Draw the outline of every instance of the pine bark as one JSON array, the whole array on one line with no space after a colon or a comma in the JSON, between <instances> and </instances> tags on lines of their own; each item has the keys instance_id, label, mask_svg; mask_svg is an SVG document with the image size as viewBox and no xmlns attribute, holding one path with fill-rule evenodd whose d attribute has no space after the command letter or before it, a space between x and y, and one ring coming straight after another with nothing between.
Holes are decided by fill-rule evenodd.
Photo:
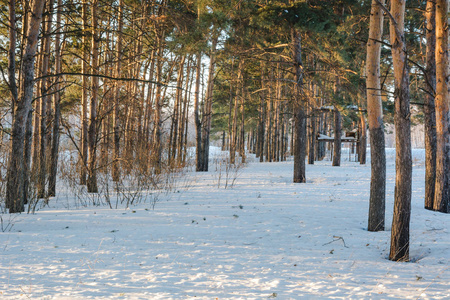
<instances>
[{"instance_id":1,"label":"pine bark","mask_svg":"<svg viewBox=\"0 0 450 300\"><path fill-rule=\"evenodd\" d=\"M50 34L52 30L52 21L54 0L50 0L48 3L48 7L46 11L46 18L44 23L45 27L44 31L45 33L44 45L43 50L44 50L42 68L42 75L44 78L41 84L41 96L42 96L40 104L39 142L39 161L38 166L39 166L36 183L37 191L37 198L45 198L45 186L47 171L46 165L47 157L46 155L47 151L47 119L48 105L50 101L49 91L50 93L50 80L45 77L49 74L50 66L50 54L51 38Z\"/></svg>"},{"instance_id":2,"label":"pine bark","mask_svg":"<svg viewBox=\"0 0 450 300\"><path fill-rule=\"evenodd\" d=\"M259 161L262 162L264 161L264 157L265 131L265 92L264 90L265 86L265 65L262 61L261 64L261 83L262 91L260 97L259 118L258 137L257 158L259 155Z\"/></svg>"},{"instance_id":3,"label":"pine bark","mask_svg":"<svg viewBox=\"0 0 450 300\"><path fill-rule=\"evenodd\" d=\"M394 212L391 231L391 243L389 259L396 261L409 261L409 231L411 207L412 164L411 155L410 112L409 75L409 70L407 65L406 48L404 32L405 0L396 0L391 2L391 14L394 20L390 20L390 36L392 48L391 48L393 60L395 92L394 90L395 104L395 116L394 120L395 126L396 148L396 174L394 204Z\"/></svg>"},{"instance_id":4,"label":"pine bark","mask_svg":"<svg viewBox=\"0 0 450 300\"><path fill-rule=\"evenodd\" d=\"M201 51L197 55L196 78L195 94L194 103L194 114L196 129L196 171L198 172L203 171L202 160L202 142L201 144L202 136L202 132L201 130L202 126L200 118L199 108L200 102L199 104L200 98L200 84L201 62Z\"/></svg>"},{"instance_id":5,"label":"pine bark","mask_svg":"<svg viewBox=\"0 0 450 300\"><path fill-rule=\"evenodd\" d=\"M113 157L114 157L112 165L112 178L114 182L118 182L120 178L120 169L119 165L120 157L120 125L119 120L120 90L119 81L114 82L113 103L113 145ZM117 41L116 46L117 58L115 74L117 78L121 78L122 60L122 47L123 39L122 35L123 27L123 0L119 1ZM151 81L154 78L150 78Z\"/></svg>"},{"instance_id":6,"label":"pine bark","mask_svg":"<svg viewBox=\"0 0 450 300\"><path fill-rule=\"evenodd\" d=\"M48 194L49 197L54 197L56 194L57 170L58 166L58 154L60 138L60 119L61 115L60 102L61 78L56 76L55 93L53 99L54 115L53 126L52 130L53 134L50 160L51 158L49 179ZM56 74L62 73L61 72L61 11L63 8L62 4L62 0L57 0L57 7L56 32L55 43L55 68Z\"/></svg>"},{"instance_id":7,"label":"pine bark","mask_svg":"<svg viewBox=\"0 0 450 300\"><path fill-rule=\"evenodd\" d=\"M369 208L368 231L380 231L384 230L385 222L385 202L386 168L385 145L383 118L383 112L381 96L380 69L380 65L381 45L378 41L382 40L383 24L383 13L376 0L372 0L369 33L369 39L367 45L367 64L366 68L367 78L366 82L368 118L370 136L371 154L371 174L370 193Z\"/></svg>"},{"instance_id":8,"label":"pine bark","mask_svg":"<svg viewBox=\"0 0 450 300\"><path fill-rule=\"evenodd\" d=\"M435 0L428 0L427 3L425 17L426 15L426 38L427 42L426 55L426 66L425 75L427 86L427 94L425 95L424 108L425 145L425 203L424 205L426 209L433 210L436 176L436 121L435 102L436 76L436 62L435 58L436 44L436 9Z\"/></svg>"},{"instance_id":9,"label":"pine bark","mask_svg":"<svg viewBox=\"0 0 450 300\"><path fill-rule=\"evenodd\" d=\"M294 100L294 128L295 132L294 151L294 170L293 183L302 183L306 182L306 173L305 171L306 167L305 163L306 153L306 146L307 142L306 137L306 109L305 100L302 94L303 77L302 70L301 43L301 37L295 28L291 29L292 42L294 66L295 81Z\"/></svg>"},{"instance_id":10,"label":"pine bark","mask_svg":"<svg viewBox=\"0 0 450 300\"><path fill-rule=\"evenodd\" d=\"M80 185L86 185L87 168L88 168L87 162L88 158L88 122L87 118L88 108L88 87L89 81L87 76L82 76L81 114L81 123L80 160L81 164L80 169ZM82 5L82 23L83 27L82 46L83 57L82 64L82 73L87 75L90 59L89 53L90 49L88 45L88 34L89 30L88 21L88 7L87 0L83 0Z\"/></svg>"},{"instance_id":11,"label":"pine bark","mask_svg":"<svg viewBox=\"0 0 450 300\"><path fill-rule=\"evenodd\" d=\"M98 0L93 0L92 5L92 41L91 39L92 47L92 74L94 75L92 79L92 88L90 106L90 113L88 133L88 150L89 154L88 165L87 191L91 193L98 193L97 178L97 111L99 87L99 78L95 75L99 74L98 68L99 52L98 19L97 13L98 5Z\"/></svg>"},{"instance_id":12,"label":"pine bark","mask_svg":"<svg viewBox=\"0 0 450 300\"><path fill-rule=\"evenodd\" d=\"M433 205L433 209L441 212L448 213L449 201L450 196L449 189L450 150L449 127L449 108L448 73L449 62L448 53L448 21L447 17L448 7L448 0L437 0L436 4L436 94L435 102L436 108L436 135L437 141L436 164L436 177L435 196Z\"/></svg>"},{"instance_id":13,"label":"pine bark","mask_svg":"<svg viewBox=\"0 0 450 300\"><path fill-rule=\"evenodd\" d=\"M202 116L203 117L202 124L202 134L201 138L202 148L202 171L208 171L209 159L209 153L210 137L212 114L213 90L214 85L215 63L216 48L219 34L215 33L212 39L212 43L211 50L208 77L206 93L205 97L204 110Z\"/></svg>"}]
</instances>

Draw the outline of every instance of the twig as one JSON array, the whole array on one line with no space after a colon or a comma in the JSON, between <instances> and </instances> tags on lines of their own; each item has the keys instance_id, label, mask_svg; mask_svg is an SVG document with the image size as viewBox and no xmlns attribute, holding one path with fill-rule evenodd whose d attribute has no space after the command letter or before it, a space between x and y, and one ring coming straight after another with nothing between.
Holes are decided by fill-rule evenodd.
<instances>
[{"instance_id":1,"label":"twig","mask_svg":"<svg viewBox=\"0 0 450 300\"><path fill-rule=\"evenodd\" d=\"M334 240L331 241L327 243L323 244L323 246L330 244L339 240L342 240L344 247L349 248L346 244L344 239L342 238L344 237L337 236L333 236Z\"/></svg>"}]
</instances>

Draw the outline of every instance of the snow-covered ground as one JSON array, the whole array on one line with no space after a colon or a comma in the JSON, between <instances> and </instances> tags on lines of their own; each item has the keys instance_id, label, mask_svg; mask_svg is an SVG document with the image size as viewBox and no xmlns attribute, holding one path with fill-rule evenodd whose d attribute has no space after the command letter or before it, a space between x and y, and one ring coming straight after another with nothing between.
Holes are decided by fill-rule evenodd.
<instances>
[{"instance_id":1,"label":"snow-covered ground","mask_svg":"<svg viewBox=\"0 0 450 300\"><path fill-rule=\"evenodd\" d=\"M75 197L59 197L51 200L50 205L33 214L13 216L3 215L3 226L13 225L12 229L0 233L0 299L297 299L450 299L450 216L423 210L424 178L423 151L414 150L413 195L411 230L411 263L398 263L387 260L393 207L394 175L393 150L387 150L387 231L375 233L366 231L370 173L370 166L344 161L342 167L331 167L329 160L307 166L307 184L292 184L292 162L268 163L251 162L242 169L226 171L224 165L213 162L208 173L188 173L177 190L160 198L153 211L153 203L144 203L125 209L110 209L105 206L77 207Z\"/></svg>"}]
</instances>

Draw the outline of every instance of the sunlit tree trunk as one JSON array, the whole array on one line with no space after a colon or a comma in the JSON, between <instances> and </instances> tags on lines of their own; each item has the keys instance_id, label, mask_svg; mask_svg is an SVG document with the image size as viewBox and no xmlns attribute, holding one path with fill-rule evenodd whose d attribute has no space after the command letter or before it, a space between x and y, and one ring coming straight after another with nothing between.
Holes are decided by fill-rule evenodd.
<instances>
[{"instance_id":1,"label":"sunlit tree trunk","mask_svg":"<svg viewBox=\"0 0 450 300\"><path fill-rule=\"evenodd\" d=\"M393 17L390 22L390 37L392 48L391 47L394 68L395 100L395 116L394 121L395 125L396 147L396 174L394 204L394 212L391 231L391 243L389 259L396 261L409 261L409 230L411 207L412 162L411 157L410 111L409 76L409 69L407 65L406 48L404 33L405 0L393 0L391 3L391 13Z\"/></svg>"},{"instance_id":2,"label":"sunlit tree trunk","mask_svg":"<svg viewBox=\"0 0 450 300\"><path fill-rule=\"evenodd\" d=\"M436 62L435 58L436 44L436 19L435 0L428 0L427 3L425 15L426 19L426 38L427 42L426 55L426 68L425 72L427 87L427 94L425 95L424 112L425 142L425 167L426 171L425 176L425 209L433 209L436 177L436 119L435 104L436 74Z\"/></svg>"},{"instance_id":3,"label":"sunlit tree trunk","mask_svg":"<svg viewBox=\"0 0 450 300\"><path fill-rule=\"evenodd\" d=\"M447 213L450 195L449 190L450 151L449 128L449 111L448 70L449 66L448 49L448 20L447 16L448 10L448 0L437 0L436 4L436 92L435 105L436 103L436 131L437 135L436 170L436 177L435 196L433 206L434 210Z\"/></svg>"},{"instance_id":4,"label":"sunlit tree trunk","mask_svg":"<svg viewBox=\"0 0 450 300\"><path fill-rule=\"evenodd\" d=\"M371 151L371 174L370 193L369 208L368 231L380 231L384 230L385 222L385 194L386 172L385 142L383 120L383 112L381 94L380 71L380 65L381 45L379 41L382 39L383 25L383 13L376 0L372 0L372 4L369 31L369 39L367 43L367 58L366 69L367 77L366 81L367 95L367 104ZM384 0L380 1L384 4Z\"/></svg>"}]
</instances>

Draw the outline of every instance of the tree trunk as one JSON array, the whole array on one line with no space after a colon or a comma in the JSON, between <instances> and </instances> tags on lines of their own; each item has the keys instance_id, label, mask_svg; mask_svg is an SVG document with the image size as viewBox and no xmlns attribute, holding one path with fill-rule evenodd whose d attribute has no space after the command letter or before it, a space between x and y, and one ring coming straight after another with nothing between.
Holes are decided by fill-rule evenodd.
<instances>
[{"instance_id":1,"label":"tree trunk","mask_svg":"<svg viewBox=\"0 0 450 300\"><path fill-rule=\"evenodd\" d=\"M195 94L194 103L194 114L196 129L196 171L198 172L203 171L202 160L202 144L201 142L202 138L202 134L201 127L202 129L202 124L200 120L199 109L200 89L201 57L201 51L197 55L196 78Z\"/></svg>"},{"instance_id":2,"label":"tree trunk","mask_svg":"<svg viewBox=\"0 0 450 300\"><path fill-rule=\"evenodd\" d=\"M27 42L22 64L23 80L19 97L13 113L13 120L11 136L11 148L9 156L9 161L7 173L7 181L5 203L10 213L15 213L24 211L24 195L23 191L24 179L24 164L23 160L24 154L24 143L26 124L31 108L31 104L33 96L35 54L36 54L39 31L41 23L44 4L46 0L35 0L33 3L31 18L27 34Z\"/></svg>"},{"instance_id":3,"label":"tree trunk","mask_svg":"<svg viewBox=\"0 0 450 300\"><path fill-rule=\"evenodd\" d=\"M112 178L114 182L118 182L120 177L120 170L119 166L120 156L120 127L119 120L120 90L119 81L114 82L113 103L113 138L114 142L113 149L113 157L114 157L112 165ZM122 46L123 40L122 36L123 26L123 0L120 0L118 10L118 26L116 47L117 57L116 67L115 74L117 78L121 78L122 58ZM154 78L150 78L151 81Z\"/></svg>"},{"instance_id":4,"label":"tree trunk","mask_svg":"<svg viewBox=\"0 0 450 300\"><path fill-rule=\"evenodd\" d=\"M162 75L163 53L163 35L158 37L158 46L156 68L156 79L157 83L155 97L155 106L153 140L152 167L153 166L155 174L161 174L161 159L162 155L161 134L161 128L162 124L161 115L162 106L161 87Z\"/></svg>"},{"instance_id":5,"label":"tree trunk","mask_svg":"<svg viewBox=\"0 0 450 300\"><path fill-rule=\"evenodd\" d=\"M244 85L244 80L242 77L241 88L241 97L240 101L241 123L240 133L241 141L239 149L239 154L241 158L241 162L244 163L246 162L245 145L245 120L244 101L244 90L243 83Z\"/></svg>"},{"instance_id":6,"label":"tree trunk","mask_svg":"<svg viewBox=\"0 0 450 300\"><path fill-rule=\"evenodd\" d=\"M59 132L61 111L60 110L60 90L61 88L59 75L56 79L55 90L56 91L53 97L54 103L53 102L54 109L53 132L52 144L51 153L51 162L49 178L48 196L53 198L56 194L56 182L57 176L58 158L58 154L60 137ZM57 12L55 46L55 68L56 74L61 73L61 47L60 43L61 27L61 11L63 8L62 4L62 0L58 0L57 5Z\"/></svg>"},{"instance_id":7,"label":"tree trunk","mask_svg":"<svg viewBox=\"0 0 450 300\"><path fill-rule=\"evenodd\" d=\"M333 157L332 166L340 166L341 154L341 144L342 146L341 137L342 133L341 126L341 115L338 109L336 107L334 110L334 150Z\"/></svg>"},{"instance_id":8,"label":"tree trunk","mask_svg":"<svg viewBox=\"0 0 450 300\"><path fill-rule=\"evenodd\" d=\"M45 26L44 33L45 31L43 60L42 67L42 75L44 78L41 84L41 93L40 112L39 141L40 146L39 149L39 161L38 165L39 167L36 184L37 188L37 198L45 198L45 192L46 173L47 143L47 117L48 105L50 101L49 90L50 92L50 80L45 77L49 74L50 66L50 54L51 38L50 34L52 30L52 23L53 7L54 1L50 0L48 3L46 19L44 23Z\"/></svg>"},{"instance_id":9,"label":"tree trunk","mask_svg":"<svg viewBox=\"0 0 450 300\"><path fill-rule=\"evenodd\" d=\"M265 109L265 89L264 91L265 85L265 72L264 74L265 69L265 65L262 61L261 66L261 83L262 91L260 97L260 120L259 118L260 123L258 137L258 149L260 162L264 162L264 158L265 132L265 118L266 114Z\"/></svg>"},{"instance_id":10,"label":"tree trunk","mask_svg":"<svg viewBox=\"0 0 450 300\"><path fill-rule=\"evenodd\" d=\"M391 48L394 68L395 98L395 125L396 147L396 173L394 207L394 212L391 233L391 245L389 259L396 261L409 261L409 230L411 206L412 163L411 157L410 110L409 79L409 70L407 65L406 48L404 32L405 0L396 0L391 2L391 13L396 23L395 25L392 19L390 25Z\"/></svg>"},{"instance_id":11,"label":"tree trunk","mask_svg":"<svg viewBox=\"0 0 450 300\"><path fill-rule=\"evenodd\" d=\"M382 40L383 24L383 13L376 0L372 0L372 4L369 31L369 39L367 45L367 63L366 68L367 78L366 82L368 118L370 136L371 156L371 174L370 193L369 208L368 231L380 231L384 230L385 222L385 195L386 173L385 140L384 136L383 113L381 94L380 73L380 63L381 45L378 41Z\"/></svg>"},{"instance_id":12,"label":"tree trunk","mask_svg":"<svg viewBox=\"0 0 450 300\"><path fill-rule=\"evenodd\" d=\"M18 99L18 93L16 79L16 50L17 34L16 29L17 31L16 24L16 9L15 11L16 1L14 0L9 0L9 25L10 23L9 32L9 38L8 61L8 73L9 87L11 95L11 99L13 111Z\"/></svg>"},{"instance_id":13,"label":"tree trunk","mask_svg":"<svg viewBox=\"0 0 450 300\"><path fill-rule=\"evenodd\" d=\"M449 63L448 54L448 21L447 17L448 7L448 0L438 0L436 3L436 96L435 100L436 108L436 134L437 140L436 163L436 177L435 196L433 206L434 210L446 213L448 212L448 205L450 196L449 189L449 174L450 164L449 157L450 153L449 128L449 109L448 72Z\"/></svg>"},{"instance_id":14,"label":"tree trunk","mask_svg":"<svg viewBox=\"0 0 450 300\"><path fill-rule=\"evenodd\" d=\"M436 45L436 17L435 0L428 0L427 3L425 17L426 15L426 38L427 42L426 55L426 67L425 74L427 86L427 94L425 95L424 112L425 142L425 167L426 171L425 176L425 208L431 210L433 209L435 189L436 173L436 123L435 98L434 100L436 85L436 61L435 57Z\"/></svg>"},{"instance_id":15,"label":"tree trunk","mask_svg":"<svg viewBox=\"0 0 450 300\"><path fill-rule=\"evenodd\" d=\"M97 163L96 159L97 141L97 107L99 87L99 78L94 75L99 75L98 69L99 49L98 23L97 12L98 0L93 0L92 3L92 71L93 76L92 81L92 87L90 107L90 114L88 134L88 149L89 155L88 166L87 191L91 193L98 193L97 178Z\"/></svg>"},{"instance_id":16,"label":"tree trunk","mask_svg":"<svg viewBox=\"0 0 450 300\"><path fill-rule=\"evenodd\" d=\"M202 125L202 141L201 139L202 147L202 155L203 153L202 162L203 160L202 167L203 167L202 171L208 171L209 155L210 136L212 113L213 92L214 82L214 75L216 48L219 34L215 33L212 39L212 44L211 49L209 69L208 80L206 92L204 109Z\"/></svg>"},{"instance_id":17,"label":"tree trunk","mask_svg":"<svg viewBox=\"0 0 450 300\"><path fill-rule=\"evenodd\" d=\"M306 173L305 171L306 167L305 163L306 153L306 125L305 100L302 94L303 77L302 70L301 43L301 37L297 30L291 27L292 44L293 52L295 81L294 102L295 100L294 107L295 136L294 155L294 170L293 183L302 183L306 182Z\"/></svg>"},{"instance_id":18,"label":"tree trunk","mask_svg":"<svg viewBox=\"0 0 450 300\"><path fill-rule=\"evenodd\" d=\"M361 111L360 118L360 127L361 127L359 144L358 151L359 161L362 165L366 164L366 151L367 147L366 124L364 115Z\"/></svg>"},{"instance_id":19,"label":"tree trunk","mask_svg":"<svg viewBox=\"0 0 450 300\"><path fill-rule=\"evenodd\" d=\"M80 154L81 158L80 177L80 185L86 185L87 168L88 152L88 122L87 118L88 106L88 88L89 80L87 76L83 76L82 79L81 118L81 137ZM89 54L90 48L88 44L88 34L89 30L88 21L88 7L87 0L83 0L82 7L82 22L83 26L82 47L83 56L82 65L82 73L87 74L88 70L88 66L90 62L90 56Z\"/></svg>"},{"instance_id":20,"label":"tree trunk","mask_svg":"<svg viewBox=\"0 0 450 300\"><path fill-rule=\"evenodd\" d=\"M314 109L311 109L310 113L309 124L309 140L308 147L309 145L308 154L308 164L309 164L313 165L315 160L315 138L316 134L315 125L316 121Z\"/></svg>"}]
</instances>

